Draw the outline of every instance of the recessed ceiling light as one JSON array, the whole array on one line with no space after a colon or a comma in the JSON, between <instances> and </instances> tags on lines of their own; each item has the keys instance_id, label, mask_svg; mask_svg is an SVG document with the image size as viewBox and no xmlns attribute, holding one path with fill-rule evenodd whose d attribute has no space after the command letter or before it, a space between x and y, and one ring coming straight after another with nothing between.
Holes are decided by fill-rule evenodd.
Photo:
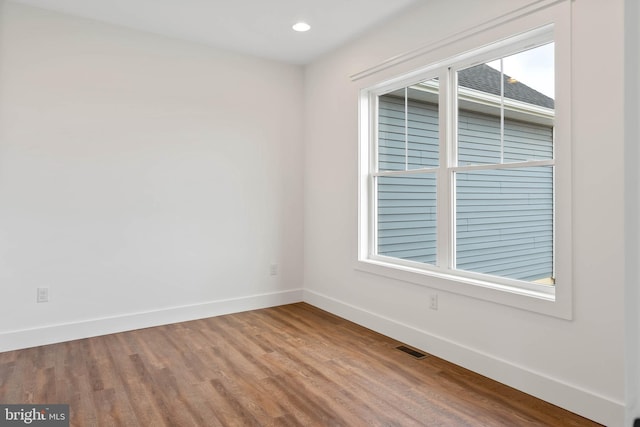
<instances>
[{"instance_id":1,"label":"recessed ceiling light","mask_svg":"<svg viewBox=\"0 0 640 427\"><path fill-rule=\"evenodd\" d=\"M305 32L311 29L310 25L304 22L298 22L292 26L293 30L297 31L298 32Z\"/></svg>"}]
</instances>

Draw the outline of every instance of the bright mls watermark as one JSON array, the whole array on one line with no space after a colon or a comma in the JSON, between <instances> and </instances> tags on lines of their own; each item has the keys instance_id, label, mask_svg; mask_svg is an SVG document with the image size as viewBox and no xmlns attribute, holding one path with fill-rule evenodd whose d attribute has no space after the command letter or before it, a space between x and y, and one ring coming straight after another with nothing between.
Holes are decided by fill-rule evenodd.
<instances>
[{"instance_id":1,"label":"bright mls watermark","mask_svg":"<svg viewBox=\"0 0 640 427\"><path fill-rule=\"evenodd\" d=\"M69 427L69 405L65 404L41 405L19 404L0 404L0 427L19 426L62 427Z\"/></svg>"}]
</instances>

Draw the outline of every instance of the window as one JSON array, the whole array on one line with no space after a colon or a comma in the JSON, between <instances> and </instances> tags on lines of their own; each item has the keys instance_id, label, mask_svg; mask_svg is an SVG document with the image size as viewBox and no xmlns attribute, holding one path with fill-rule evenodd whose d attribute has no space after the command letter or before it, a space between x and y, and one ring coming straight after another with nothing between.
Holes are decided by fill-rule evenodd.
<instances>
[{"instance_id":1,"label":"window","mask_svg":"<svg viewBox=\"0 0 640 427\"><path fill-rule=\"evenodd\" d=\"M361 238L360 260L390 269L403 270L457 282L555 301L559 257L558 224L566 225L568 210L558 209L558 194L566 195L568 187L558 176L567 177L569 162L566 156L571 143L558 139L558 129L565 125L557 120L555 83L557 74L553 25L549 25L465 54L363 91L362 121L366 123L361 143L361 196ZM559 144L563 145L560 161L557 154Z\"/></svg>"}]
</instances>

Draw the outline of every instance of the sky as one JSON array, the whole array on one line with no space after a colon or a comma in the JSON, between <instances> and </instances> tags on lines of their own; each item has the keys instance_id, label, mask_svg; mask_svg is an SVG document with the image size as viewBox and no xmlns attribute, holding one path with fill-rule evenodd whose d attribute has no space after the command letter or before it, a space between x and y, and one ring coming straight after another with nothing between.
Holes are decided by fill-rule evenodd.
<instances>
[{"instance_id":1,"label":"sky","mask_svg":"<svg viewBox=\"0 0 640 427\"><path fill-rule=\"evenodd\" d=\"M545 45L503 58L504 73L509 76L516 79L522 83L550 97L555 99L554 58L554 43L550 43ZM500 60L487 63L486 64L500 71Z\"/></svg>"}]
</instances>

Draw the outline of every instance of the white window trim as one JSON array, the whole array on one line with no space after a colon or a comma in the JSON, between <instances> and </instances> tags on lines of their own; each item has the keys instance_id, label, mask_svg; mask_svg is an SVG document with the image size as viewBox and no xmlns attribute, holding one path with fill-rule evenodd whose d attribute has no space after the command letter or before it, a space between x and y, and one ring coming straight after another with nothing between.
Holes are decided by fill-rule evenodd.
<instances>
[{"instance_id":1,"label":"white window trim","mask_svg":"<svg viewBox=\"0 0 640 427\"><path fill-rule=\"evenodd\" d=\"M461 54L416 70L398 73L401 77L394 78L363 88L360 93L359 240L357 270L396 280L410 283L565 319L572 319L572 290L571 211L572 202L571 195L571 120L570 109L571 95L570 2L562 2L536 16L527 15L526 20L531 30L519 33L512 32L511 25L485 30L485 40L497 40L474 49L471 40L461 38ZM484 62L489 52L497 57L511 53L514 49L541 44L551 38L555 43L556 83L556 126L555 163L557 167L555 175L556 184L554 192L555 229L556 286L551 287L457 270L444 267L442 261L453 259L452 224L438 228L439 237L438 254L438 267L374 254L376 226L374 222L375 200L370 171L376 170L374 141L377 129L371 114L377 111L377 96L413 84L419 79L449 79L451 74L438 71L453 64L458 69ZM438 193L438 215L446 215L447 221L453 222L451 195ZM454 125L444 122L454 116L441 110L455 108L455 100L447 99L445 103L440 103L440 129L456 130ZM450 179L451 174L445 166L437 169L438 179ZM441 137L441 149L456 139L454 135L448 138ZM463 166L465 170L483 166ZM544 118L547 112L540 110L540 116ZM526 163L548 164L548 161ZM509 31L518 35L509 36Z\"/></svg>"}]
</instances>

